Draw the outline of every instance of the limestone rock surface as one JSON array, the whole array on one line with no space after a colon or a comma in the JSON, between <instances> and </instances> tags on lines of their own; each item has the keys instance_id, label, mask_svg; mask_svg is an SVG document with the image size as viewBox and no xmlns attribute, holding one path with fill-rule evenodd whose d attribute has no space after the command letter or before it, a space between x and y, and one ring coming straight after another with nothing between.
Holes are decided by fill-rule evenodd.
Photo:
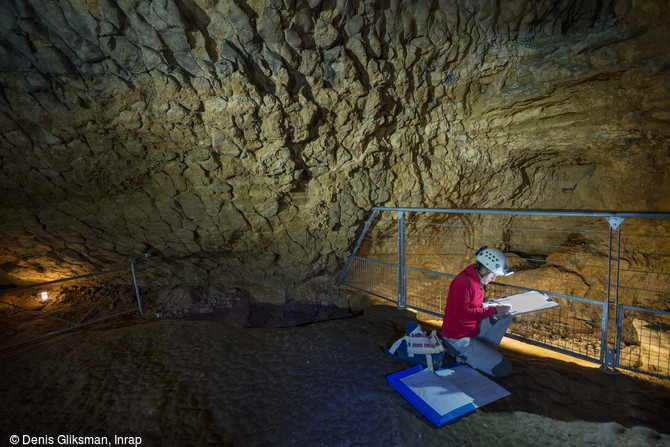
<instances>
[{"instance_id":1,"label":"limestone rock surface","mask_svg":"<svg viewBox=\"0 0 670 447\"><path fill-rule=\"evenodd\" d=\"M320 299L341 269L372 206L670 211L670 18L664 0L599 0L542 2L527 0L336 1L246 0L18 0L0 3L0 281L4 286L44 281L129 263L131 258L151 252L139 278L148 289L203 286L241 288L258 301L279 304L309 296Z\"/></svg>"}]
</instances>

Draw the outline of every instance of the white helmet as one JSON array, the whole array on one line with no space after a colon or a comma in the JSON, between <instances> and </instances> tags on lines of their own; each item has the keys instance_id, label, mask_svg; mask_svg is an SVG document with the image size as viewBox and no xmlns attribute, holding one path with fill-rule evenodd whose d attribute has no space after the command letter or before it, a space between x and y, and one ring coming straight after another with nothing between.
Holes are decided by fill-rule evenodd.
<instances>
[{"instance_id":1,"label":"white helmet","mask_svg":"<svg viewBox=\"0 0 670 447\"><path fill-rule=\"evenodd\" d=\"M496 248L489 248L486 246L482 246L476 253L476 259L483 265L498 276L508 276L513 274L514 272L507 267L508 263L506 257L502 251Z\"/></svg>"}]
</instances>

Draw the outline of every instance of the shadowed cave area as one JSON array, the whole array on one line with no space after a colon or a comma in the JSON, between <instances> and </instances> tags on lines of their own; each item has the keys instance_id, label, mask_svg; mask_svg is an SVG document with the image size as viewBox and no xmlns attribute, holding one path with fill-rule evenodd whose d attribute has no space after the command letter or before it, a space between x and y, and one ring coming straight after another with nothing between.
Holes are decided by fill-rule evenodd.
<instances>
[{"instance_id":1,"label":"shadowed cave area","mask_svg":"<svg viewBox=\"0 0 670 447\"><path fill-rule=\"evenodd\" d=\"M577 444L565 432L587 439L668 445L667 428L650 414L669 402L666 385L630 377L592 379L590 369L575 371L591 388L542 371L546 368L572 370L509 351L515 371L531 368L503 382L518 397L474 415L450 433L432 430L406 408L391 414L400 431L351 423L351 417L364 417L334 395L327 409L349 423L334 426L317 410L321 405L280 380L255 374L267 362L280 371L299 364L311 373L298 376L313 389L323 386L312 373L348 388L344 395L378 416L393 400L382 376L403 367L376 349L389 342L410 314L389 314L359 294L333 288L373 207L670 212L670 18L664 0L452 0L403 1L181 0L14 0L0 3L0 289L6 290L103 271L119 271L49 288L50 302L41 302L36 289L22 289L0 304L0 343L11 342L19 333L58 330L57 323L28 319L17 306L79 319L112 283L117 288L88 318L128 311L126 317L59 337L3 352L7 393L0 445L19 429L33 435L122 433L121 423L151 444L296 445L442 445L468 438L480 422L496 427L471 439L474 444L531 445L534 437L517 428L506 434L499 426L522 422L555 435L555 445ZM292 433L278 414L265 427L251 409L265 405L289 416L290 398L313 413L308 421L340 431L333 439L303 425ZM572 413L555 408L576 406L575 389L595 398L626 388L632 398L599 418L597 404ZM59 354L75 366L41 385L40 358L58 358ZM146 399L133 401L147 415L130 424L116 379ZM252 387L272 396L270 403L253 399L234 410L225 396ZM72 395L72 411L53 416L53 396ZM323 362L351 368L345 379L324 370ZM350 360L326 335L351 341ZM354 371L377 377L366 395ZM109 416L85 402L85 395L98 397ZM333 359L308 343L314 339L333 350ZM670 234L670 223L654 223L653 233ZM28 409L37 408L43 423L29 423ZM281 350L290 351L286 362L267 359ZM667 301L645 303L646 307L669 311ZM670 244L661 238L653 249L667 254ZM302 354L287 349L283 342L307 346ZM136 266L138 290L125 268ZM193 410L182 424L176 414L185 408ZM139 294L145 317L134 315ZM275 348L252 354L259 342ZM287 391L273 395L272 381ZM349 360L366 363L359 372ZM104 378L105 363L115 380ZM148 359L139 364L124 355ZM217 345L235 343L229 352Z\"/></svg>"}]
</instances>

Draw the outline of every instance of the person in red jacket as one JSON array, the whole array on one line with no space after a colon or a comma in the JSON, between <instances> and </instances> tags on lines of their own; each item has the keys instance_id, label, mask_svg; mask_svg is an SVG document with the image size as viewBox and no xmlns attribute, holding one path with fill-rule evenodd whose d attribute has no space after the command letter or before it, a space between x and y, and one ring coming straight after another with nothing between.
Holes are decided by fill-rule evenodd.
<instances>
[{"instance_id":1,"label":"person in red jacket","mask_svg":"<svg viewBox=\"0 0 670 447\"><path fill-rule=\"evenodd\" d=\"M496 349L510 324L510 307L505 305L484 306L484 294L482 290L498 276L510 276L513 272L507 266L507 259L501 250L484 246L476 252L476 263L467 267L452 280L448 292L441 333L446 351L458 361L495 377L503 377L511 373L511 366Z\"/></svg>"}]
</instances>

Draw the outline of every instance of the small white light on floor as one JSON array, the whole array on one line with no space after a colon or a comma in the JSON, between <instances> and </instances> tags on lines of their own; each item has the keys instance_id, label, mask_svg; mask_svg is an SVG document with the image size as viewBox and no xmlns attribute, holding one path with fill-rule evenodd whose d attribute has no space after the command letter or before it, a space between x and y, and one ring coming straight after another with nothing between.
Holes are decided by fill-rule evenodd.
<instances>
[{"instance_id":1,"label":"small white light on floor","mask_svg":"<svg viewBox=\"0 0 670 447\"><path fill-rule=\"evenodd\" d=\"M42 291L41 293L40 291L41 301L44 301L42 302L48 301L48 293L46 291Z\"/></svg>"}]
</instances>

